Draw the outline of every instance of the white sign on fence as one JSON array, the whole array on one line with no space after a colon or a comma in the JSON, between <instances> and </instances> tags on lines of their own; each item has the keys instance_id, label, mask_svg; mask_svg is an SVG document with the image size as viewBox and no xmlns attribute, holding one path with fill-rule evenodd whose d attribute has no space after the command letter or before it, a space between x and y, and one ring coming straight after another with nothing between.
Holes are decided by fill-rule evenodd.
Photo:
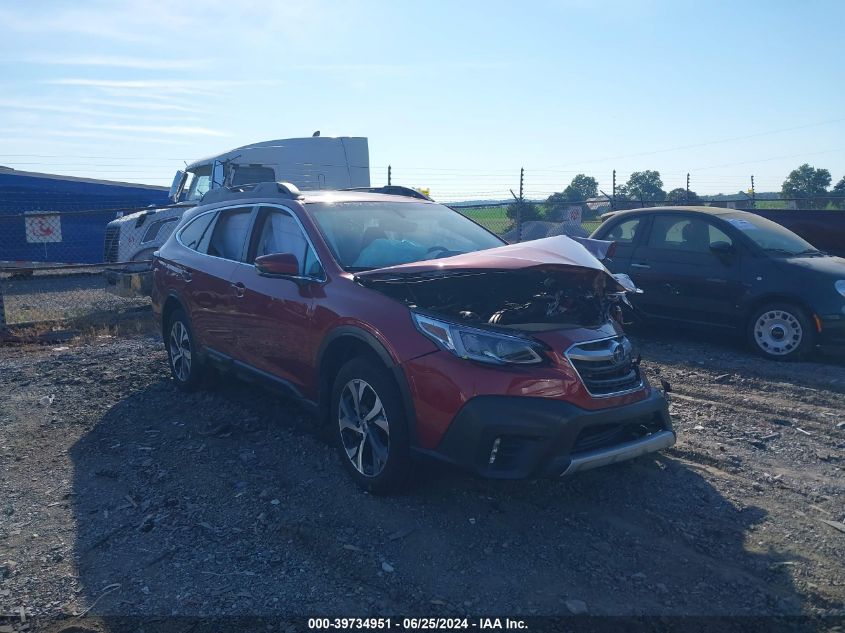
<instances>
[{"instance_id":1,"label":"white sign on fence","mask_svg":"<svg viewBox=\"0 0 845 633\"><path fill-rule=\"evenodd\" d=\"M581 225L582 221L582 209L581 205L570 205L567 209L566 216L564 221L573 224Z\"/></svg>"},{"instance_id":2,"label":"white sign on fence","mask_svg":"<svg viewBox=\"0 0 845 633\"><path fill-rule=\"evenodd\" d=\"M62 242L61 223L61 217L57 214L29 213L25 215L25 225L26 239L28 243L37 243L58 242Z\"/></svg>"}]
</instances>

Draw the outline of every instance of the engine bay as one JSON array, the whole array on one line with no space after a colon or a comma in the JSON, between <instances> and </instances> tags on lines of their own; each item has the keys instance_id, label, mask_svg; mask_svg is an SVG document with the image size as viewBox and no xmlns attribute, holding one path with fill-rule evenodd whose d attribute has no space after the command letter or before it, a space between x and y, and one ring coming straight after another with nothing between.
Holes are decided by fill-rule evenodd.
<instances>
[{"instance_id":1,"label":"engine bay","mask_svg":"<svg viewBox=\"0 0 845 633\"><path fill-rule=\"evenodd\" d=\"M534 331L572 327L598 327L612 317L616 318L621 297L624 293L606 287L614 280L604 271L575 267L567 269L547 270L495 270L454 272L447 275L412 276L382 280L368 280L367 285L405 303L408 307L468 324Z\"/></svg>"}]
</instances>

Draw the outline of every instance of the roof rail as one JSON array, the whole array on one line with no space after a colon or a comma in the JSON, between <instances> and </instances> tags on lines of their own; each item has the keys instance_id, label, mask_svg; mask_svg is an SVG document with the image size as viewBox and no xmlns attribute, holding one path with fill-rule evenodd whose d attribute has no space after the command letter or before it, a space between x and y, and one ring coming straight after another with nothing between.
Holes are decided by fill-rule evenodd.
<instances>
[{"instance_id":1,"label":"roof rail","mask_svg":"<svg viewBox=\"0 0 845 633\"><path fill-rule=\"evenodd\" d=\"M379 187L359 187L340 189L343 191L353 191L385 194L403 196L426 200L432 199L419 191L409 187L397 185L386 185Z\"/></svg>"},{"instance_id":2,"label":"roof rail","mask_svg":"<svg viewBox=\"0 0 845 633\"><path fill-rule=\"evenodd\" d=\"M208 191L201 199L201 204L205 204L247 197L280 197L288 199L298 199L302 197L300 190L294 184L287 182L263 182L259 183L252 183L226 187L222 187Z\"/></svg>"}]
</instances>

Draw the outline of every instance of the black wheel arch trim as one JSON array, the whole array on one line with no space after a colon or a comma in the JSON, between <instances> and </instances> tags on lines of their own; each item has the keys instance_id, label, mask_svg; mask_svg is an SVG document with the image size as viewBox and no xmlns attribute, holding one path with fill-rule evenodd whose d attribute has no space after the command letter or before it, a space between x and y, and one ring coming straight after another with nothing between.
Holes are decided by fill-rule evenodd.
<instances>
[{"instance_id":1,"label":"black wheel arch trim","mask_svg":"<svg viewBox=\"0 0 845 633\"><path fill-rule=\"evenodd\" d=\"M751 326L751 319L755 316L755 312L761 309L764 305L769 304L784 303L793 305L805 311L806 315L813 321L815 315L819 314L804 299L794 294L781 292L773 292L751 297L744 303L743 310L745 314L746 323L746 327Z\"/></svg>"},{"instance_id":2,"label":"black wheel arch trim","mask_svg":"<svg viewBox=\"0 0 845 633\"><path fill-rule=\"evenodd\" d=\"M165 309L169 302L175 301L178 307L177 309L181 309L185 314L190 322L190 318L186 306L176 292L170 291L161 303L161 315L160 313L162 335L165 339L165 329L167 325L165 318Z\"/></svg>"},{"instance_id":3,"label":"black wheel arch trim","mask_svg":"<svg viewBox=\"0 0 845 633\"><path fill-rule=\"evenodd\" d=\"M327 419L331 389L331 385L324 389L323 380L323 369L324 357L331 344L342 338L354 338L363 343L376 354L393 376L394 380L398 387L408 425L412 446L417 444L416 413L408 382L401 365L391 354L382 342L374 335L361 327L350 325L343 325L335 328L325 336L319 347L317 358L317 373L319 384L318 400L322 419Z\"/></svg>"}]
</instances>

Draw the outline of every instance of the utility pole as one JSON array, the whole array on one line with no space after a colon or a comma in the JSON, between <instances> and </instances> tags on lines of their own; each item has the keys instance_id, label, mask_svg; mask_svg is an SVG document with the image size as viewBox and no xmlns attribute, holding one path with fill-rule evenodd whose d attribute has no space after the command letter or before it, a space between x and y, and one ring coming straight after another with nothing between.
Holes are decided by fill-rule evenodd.
<instances>
[{"instance_id":1,"label":"utility pole","mask_svg":"<svg viewBox=\"0 0 845 633\"><path fill-rule=\"evenodd\" d=\"M616 186L616 170L614 169L612 173L612 193L611 206L613 209L615 204Z\"/></svg>"},{"instance_id":2,"label":"utility pole","mask_svg":"<svg viewBox=\"0 0 845 633\"><path fill-rule=\"evenodd\" d=\"M521 204L524 199L524 168L521 168L520 172L519 195L519 200Z\"/></svg>"},{"instance_id":3,"label":"utility pole","mask_svg":"<svg viewBox=\"0 0 845 633\"><path fill-rule=\"evenodd\" d=\"M391 186L392 182L392 167L390 164L388 167L387 182L388 186Z\"/></svg>"},{"instance_id":4,"label":"utility pole","mask_svg":"<svg viewBox=\"0 0 845 633\"><path fill-rule=\"evenodd\" d=\"M522 221L524 201L524 167L521 167L520 171L519 190L519 197L517 205L517 242L521 242L522 233Z\"/></svg>"},{"instance_id":5,"label":"utility pole","mask_svg":"<svg viewBox=\"0 0 845 633\"><path fill-rule=\"evenodd\" d=\"M757 207L756 206L756 196L755 192L754 175L751 175L751 203L752 209Z\"/></svg>"},{"instance_id":6,"label":"utility pole","mask_svg":"<svg viewBox=\"0 0 845 633\"><path fill-rule=\"evenodd\" d=\"M686 183L685 200L685 204L689 204L690 182L690 175L688 172L686 175Z\"/></svg>"}]
</instances>

